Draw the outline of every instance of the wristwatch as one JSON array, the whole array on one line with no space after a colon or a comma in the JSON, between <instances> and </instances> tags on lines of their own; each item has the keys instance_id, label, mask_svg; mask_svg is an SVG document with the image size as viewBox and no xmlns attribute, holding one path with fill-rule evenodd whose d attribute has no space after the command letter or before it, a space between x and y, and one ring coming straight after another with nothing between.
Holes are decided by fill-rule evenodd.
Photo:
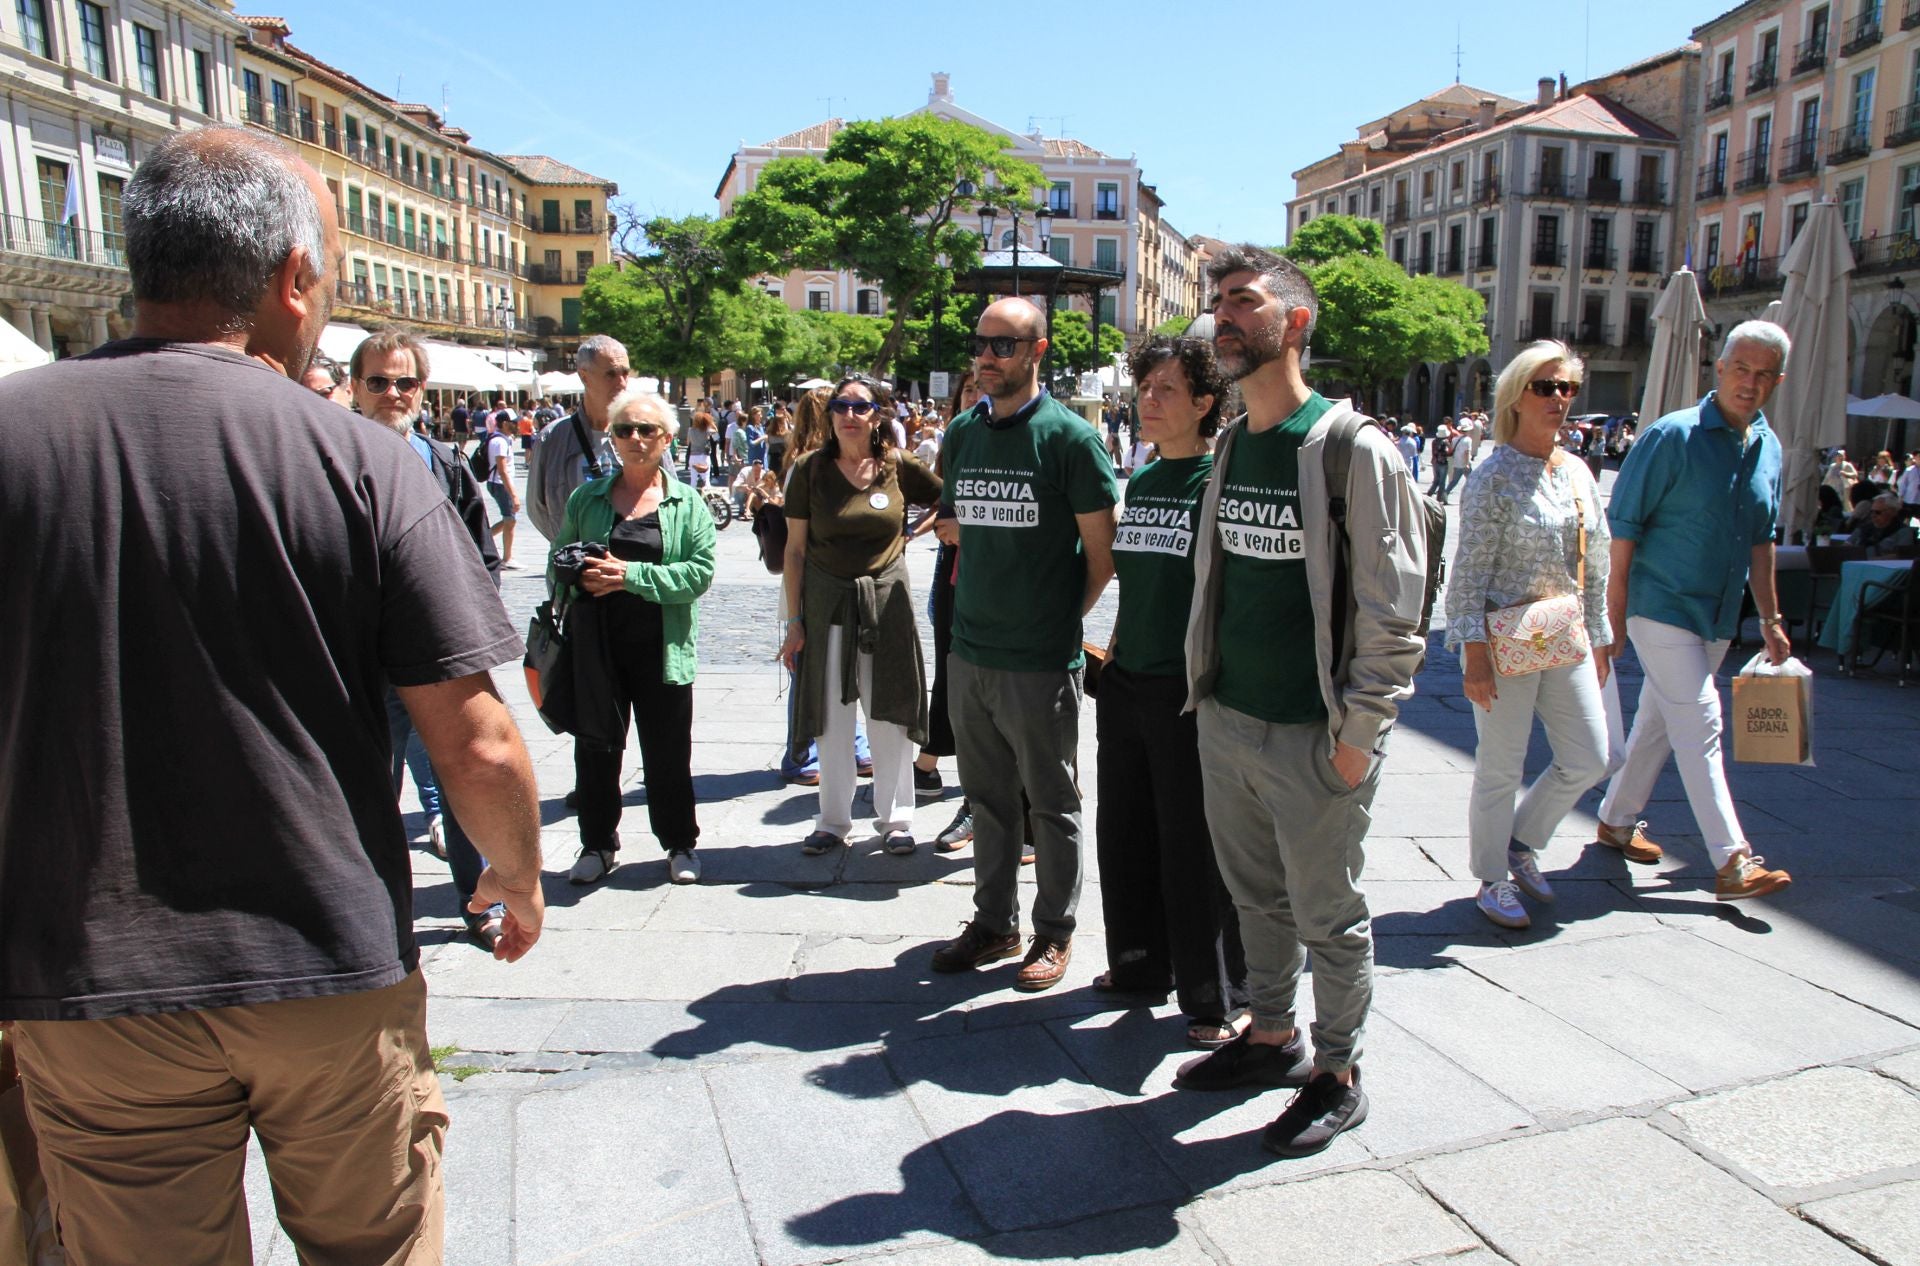
<instances>
[{"instance_id":1,"label":"wristwatch","mask_svg":"<svg viewBox=\"0 0 1920 1266\"><path fill-rule=\"evenodd\" d=\"M1760 626L1764 628L1769 626L1778 627L1785 625L1785 620L1783 615L1778 614L1768 617L1761 617L1759 621Z\"/></svg>"}]
</instances>

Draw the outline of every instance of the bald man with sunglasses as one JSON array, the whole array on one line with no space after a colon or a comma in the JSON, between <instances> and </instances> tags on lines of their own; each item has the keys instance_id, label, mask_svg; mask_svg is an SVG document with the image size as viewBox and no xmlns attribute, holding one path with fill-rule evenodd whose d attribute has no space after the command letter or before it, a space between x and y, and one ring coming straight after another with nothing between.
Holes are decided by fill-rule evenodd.
<instances>
[{"instance_id":1,"label":"bald man with sunglasses","mask_svg":"<svg viewBox=\"0 0 1920 1266\"><path fill-rule=\"evenodd\" d=\"M1081 883L1081 802L1076 780L1082 617L1111 580L1117 485L1099 432L1050 396L1039 383L1047 342L1043 315L1029 301L998 300L983 312L970 345L982 401L950 427L942 455L945 482L936 530L943 543L961 547L947 687L961 782L968 792L974 817L975 915L959 937L934 951L933 969L956 973L1020 954L1018 882L1023 836L1022 792L1031 804L1037 893L1032 910L1033 934L1015 988L1036 992L1057 985L1068 967Z\"/></svg>"}]
</instances>

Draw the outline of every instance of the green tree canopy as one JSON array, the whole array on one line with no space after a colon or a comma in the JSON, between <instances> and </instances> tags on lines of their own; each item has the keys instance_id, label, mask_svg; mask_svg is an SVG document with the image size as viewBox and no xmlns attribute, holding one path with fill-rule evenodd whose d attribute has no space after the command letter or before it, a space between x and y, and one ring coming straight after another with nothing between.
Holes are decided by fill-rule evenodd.
<instances>
[{"instance_id":1,"label":"green tree canopy","mask_svg":"<svg viewBox=\"0 0 1920 1266\"><path fill-rule=\"evenodd\" d=\"M1306 268L1348 255L1384 255L1383 229L1379 223L1369 219L1335 214L1317 217L1298 229L1289 244L1280 253Z\"/></svg>"},{"instance_id":2,"label":"green tree canopy","mask_svg":"<svg viewBox=\"0 0 1920 1266\"><path fill-rule=\"evenodd\" d=\"M1404 267L1381 253L1381 227L1373 221L1338 215L1318 217L1299 230L1286 252L1305 267L1319 296L1319 316L1313 343L1316 360L1337 362L1339 375L1369 391L1406 373L1415 363L1452 361L1485 354L1491 345L1484 327L1485 302L1477 292L1450 280L1428 276L1409 277ZM1327 366L1315 377L1323 379L1335 371Z\"/></svg>"},{"instance_id":3,"label":"green tree canopy","mask_svg":"<svg viewBox=\"0 0 1920 1266\"><path fill-rule=\"evenodd\" d=\"M1076 374L1088 372L1111 363L1112 357L1125 347L1125 337L1122 331L1108 323L1101 326L1099 353L1095 352L1090 318L1087 313L1076 310L1056 310L1052 324L1052 362Z\"/></svg>"},{"instance_id":4,"label":"green tree canopy","mask_svg":"<svg viewBox=\"0 0 1920 1266\"><path fill-rule=\"evenodd\" d=\"M1032 191L1042 184L1040 169L1005 152L1009 143L979 128L919 113L896 119L854 122L836 133L823 156L775 159L762 170L754 188L734 203L725 234L729 252L753 273L780 273L795 267L848 269L885 293L893 317L870 366L875 374L886 374L903 347L907 322L919 313L921 300L947 281L950 269L968 270L978 264L979 244L973 229L956 221L995 191Z\"/></svg>"}]
</instances>

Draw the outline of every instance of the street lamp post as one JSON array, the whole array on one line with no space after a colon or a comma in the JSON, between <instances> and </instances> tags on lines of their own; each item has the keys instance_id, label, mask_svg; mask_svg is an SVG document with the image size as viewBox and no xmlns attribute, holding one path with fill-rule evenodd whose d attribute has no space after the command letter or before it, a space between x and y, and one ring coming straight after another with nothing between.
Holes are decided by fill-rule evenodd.
<instances>
[{"instance_id":1,"label":"street lamp post","mask_svg":"<svg viewBox=\"0 0 1920 1266\"><path fill-rule=\"evenodd\" d=\"M515 316L511 295L503 291L502 295L494 311L500 323L502 331L502 348L503 352L502 371L511 383L510 358L510 335L514 328Z\"/></svg>"}]
</instances>

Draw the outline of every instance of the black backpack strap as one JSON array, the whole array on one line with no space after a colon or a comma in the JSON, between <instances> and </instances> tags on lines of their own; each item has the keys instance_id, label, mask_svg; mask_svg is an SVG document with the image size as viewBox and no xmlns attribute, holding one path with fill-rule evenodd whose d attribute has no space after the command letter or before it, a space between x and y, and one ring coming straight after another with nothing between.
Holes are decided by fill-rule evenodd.
<instances>
[{"instance_id":1,"label":"black backpack strap","mask_svg":"<svg viewBox=\"0 0 1920 1266\"><path fill-rule=\"evenodd\" d=\"M1333 653L1337 663L1343 651L1349 583L1350 543L1346 528L1347 498L1353 452L1359 433L1369 420L1349 405L1335 405L1336 410L1345 410L1330 423L1322 454L1328 490L1328 512L1338 531L1339 543L1333 562L1332 615Z\"/></svg>"},{"instance_id":2,"label":"black backpack strap","mask_svg":"<svg viewBox=\"0 0 1920 1266\"><path fill-rule=\"evenodd\" d=\"M576 410L570 417L571 427L582 454L587 462L589 477L597 480L605 473L596 449L590 445L583 426L580 412Z\"/></svg>"}]
</instances>

